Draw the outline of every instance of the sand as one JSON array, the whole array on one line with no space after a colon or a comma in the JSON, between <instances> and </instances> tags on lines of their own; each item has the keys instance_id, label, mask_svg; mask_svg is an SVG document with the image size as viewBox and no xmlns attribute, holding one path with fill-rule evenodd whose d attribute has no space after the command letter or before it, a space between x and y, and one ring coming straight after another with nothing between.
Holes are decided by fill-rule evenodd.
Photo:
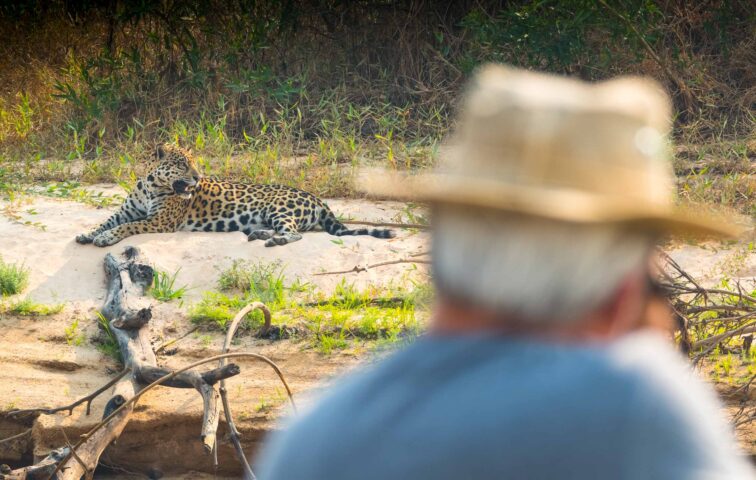
<instances>
[{"instance_id":1,"label":"sand","mask_svg":"<svg viewBox=\"0 0 756 480\"><path fill-rule=\"evenodd\" d=\"M312 275L321 271L343 270L400 258L427 250L427 233L402 229L396 238L388 240L369 237L335 237L322 232L306 232L301 241L285 246L266 248L261 241L248 242L242 233L199 233L183 232L134 236L106 249L74 242L75 235L93 229L115 210L44 196L28 196L13 205L0 201L0 254L6 262L24 263L30 270L30 284L23 293L5 302L27 297L41 303L62 303L66 306L60 314L32 319L0 314L0 439L27 429L30 423L2 420L3 410L61 405L73 401L107 382L119 368L116 363L96 350L89 340L99 335L95 311L101 306L105 295L103 259L107 252L120 253L126 245L138 246L157 268L172 273L180 269L175 284L191 287L182 302L154 303L151 331L155 345L180 336L192 327L186 316L187 307L200 299L206 290L216 290L219 273L236 259L266 263L279 262L289 283L295 279L313 284L325 294L343 279L361 288L367 285L397 285L415 280L428 280L425 265L398 264L345 275ZM184 468L211 471L208 458L195 448L203 402L193 390L158 389L145 396L118 447L110 450L113 463L120 463L126 455L132 465L155 465L169 472L171 463L187 454L191 460ZM369 358L368 352L350 349L325 355L307 347L306 340L273 343L243 334L234 348L261 353L273 359L282 368L302 407L335 376ZM263 435L276 425L277 419L290 411L280 403L281 387L273 372L255 362L241 361L242 375L229 380L231 401L239 415L237 422L252 453ZM42 416L35 424L34 454L44 455L48 449L61 444L60 427L75 437L80 430L97 422L107 396L94 401L93 414L87 418L79 408L71 415ZM178 342L178 354L158 358L161 365L175 368L218 352L223 341L221 332L198 332ZM396 203L334 200L327 202L336 213L347 218L396 222L403 205ZM0 450L0 458L16 462L31 445L23 442ZM66 340L65 333L76 321L85 340L79 346ZM92 189L111 195L124 193L116 186L97 186ZM227 447L221 453L226 467L236 466ZM274 403L276 408L260 410L261 402Z\"/></svg>"},{"instance_id":2,"label":"sand","mask_svg":"<svg viewBox=\"0 0 756 480\"><path fill-rule=\"evenodd\" d=\"M359 265L368 265L400 258L427 250L427 235L417 231L399 230L397 238L386 240L367 236L335 237L323 232L306 232L302 240L289 245L268 248L260 241L249 242L241 232L223 233L182 232L138 235L106 248L78 244L73 240L77 234L88 231L107 219L115 208L101 208L59 199L35 196L27 197L24 205L14 210L19 220L0 215L0 254L6 262L22 262L31 269L30 285L24 294L39 302L61 302L85 305L100 305L104 295L102 261L107 252L120 253L126 245L138 246L158 269L171 273L179 269L176 284L190 286L186 300L190 302L199 299L204 291L216 289L219 273L236 259L267 263L279 262L289 282L299 279L310 282L326 292L343 279L341 275L312 276L317 272L347 270ZM347 218L371 221L396 221L402 205L397 203L338 200L329 200L329 204L334 211ZM416 277L418 268L408 264L399 264L345 276L357 285L400 283ZM116 186L94 187L109 194L122 193ZM37 227L23 224L25 222L37 223ZM0 201L0 210L8 205Z\"/></svg>"}]
</instances>

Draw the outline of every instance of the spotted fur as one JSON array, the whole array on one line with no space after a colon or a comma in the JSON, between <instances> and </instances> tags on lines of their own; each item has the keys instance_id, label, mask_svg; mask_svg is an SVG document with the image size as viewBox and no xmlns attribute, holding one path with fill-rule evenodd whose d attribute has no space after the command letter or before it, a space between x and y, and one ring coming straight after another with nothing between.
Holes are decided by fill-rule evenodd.
<instances>
[{"instance_id":1,"label":"spotted fur","mask_svg":"<svg viewBox=\"0 0 756 480\"><path fill-rule=\"evenodd\" d=\"M145 177L140 179L121 207L105 222L94 230L76 237L78 243L92 243L101 247L112 245L134 234L183 231L228 232L239 231L247 235L248 240L265 240L265 246L283 245L302 239L301 232L320 228L332 235L369 235L379 238L393 238L394 232L387 229L349 229L340 222L326 204L312 194L284 185L253 185L221 181L201 176L189 151L173 145L161 145L156 153L159 164Z\"/></svg>"}]
</instances>

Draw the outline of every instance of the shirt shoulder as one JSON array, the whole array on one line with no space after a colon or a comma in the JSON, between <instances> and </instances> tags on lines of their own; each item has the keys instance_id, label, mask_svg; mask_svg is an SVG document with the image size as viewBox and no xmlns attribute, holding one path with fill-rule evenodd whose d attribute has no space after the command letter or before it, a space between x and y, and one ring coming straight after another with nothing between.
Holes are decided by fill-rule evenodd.
<instances>
[{"instance_id":1,"label":"shirt shoulder","mask_svg":"<svg viewBox=\"0 0 756 480\"><path fill-rule=\"evenodd\" d=\"M628 453L642 478L724 478L747 479L754 478L753 469L741 454L735 440L734 433L726 418L721 404L711 386L700 379L685 358L668 344L667 340L651 333L642 333L629 336L615 343L608 351L608 359L612 369L634 385L633 396L628 413L632 418Z\"/></svg>"},{"instance_id":2,"label":"shirt shoulder","mask_svg":"<svg viewBox=\"0 0 756 480\"><path fill-rule=\"evenodd\" d=\"M452 478L457 470L468 474L478 467L481 478L496 478L496 472L528 472L563 478L593 478L585 472L614 472L613 478L701 478L691 472L711 472L711 478L750 478L748 467L736 456L731 434L724 426L713 392L695 377L686 363L664 340L651 335L636 335L606 347L576 347L535 342L480 339L423 340L342 381L320 401L314 411L295 422L285 434L276 436L267 450L263 471L272 464L275 478L297 478L297 473L310 472L309 478L350 478L348 468L367 469L374 458L395 458L391 465L374 464L375 469L395 468L393 478L413 478L406 473L418 467L415 477ZM338 474L330 468L337 464Z\"/></svg>"}]
</instances>

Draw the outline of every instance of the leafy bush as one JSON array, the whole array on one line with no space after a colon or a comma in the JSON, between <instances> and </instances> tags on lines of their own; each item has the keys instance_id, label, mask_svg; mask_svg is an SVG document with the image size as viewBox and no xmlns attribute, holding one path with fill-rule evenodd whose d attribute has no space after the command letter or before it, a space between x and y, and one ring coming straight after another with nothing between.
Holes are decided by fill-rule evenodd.
<instances>
[{"instance_id":1,"label":"leafy bush","mask_svg":"<svg viewBox=\"0 0 756 480\"><path fill-rule=\"evenodd\" d=\"M107 154L117 163L106 166L91 164L83 176L113 178L134 165L134 154L144 153L142 145L168 139L181 141L201 151L225 156L240 148L288 155L302 150L339 162L356 160L365 146L378 149L374 157L395 166L413 164L417 145L430 146L445 135L454 104L467 75L482 62L497 61L595 79L626 73L650 74L664 82L690 116L680 119L706 135L717 134L697 122L698 118L728 119L723 128L730 133L750 133L754 125L748 93L756 81L749 59L754 47L751 4L744 1L715 1L702 10L691 3L659 3L647 0L598 1L562 0L499 2L418 2L409 7L398 0L371 2L301 2L190 0L175 2L125 2L53 1L40 8L38 0L28 0L0 6L0 34L8 40L0 49L5 88L0 97L0 141L11 151L91 161Z\"/></svg>"},{"instance_id":2,"label":"leafy bush","mask_svg":"<svg viewBox=\"0 0 756 480\"><path fill-rule=\"evenodd\" d=\"M585 78L599 78L607 76L612 66L624 64L635 64L644 58L643 40L652 44L659 38L654 30L664 19L655 3L645 1L613 2L621 11L592 0L549 0L540 2L515 3L492 16L481 9L472 10L462 21L462 25L470 35L469 45L459 63L465 71L471 71L474 66L487 61L505 62L525 67L545 70L553 72L577 74ZM618 17L614 12L626 19L632 19L632 27Z\"/></svg>"}]
</instances>

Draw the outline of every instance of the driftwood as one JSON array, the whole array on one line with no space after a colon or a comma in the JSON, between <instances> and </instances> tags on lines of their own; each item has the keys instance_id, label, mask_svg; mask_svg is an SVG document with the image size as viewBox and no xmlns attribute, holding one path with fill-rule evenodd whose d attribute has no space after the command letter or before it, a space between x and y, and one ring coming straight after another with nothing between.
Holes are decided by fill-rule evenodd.
<instances>
[{"instance_id":1,"label":"driftwood","mask_svg":"<svg viewBox=\"0 0 756 480\"><path fill-rule=\"evenodd\" d=\"M704 287L670 257L664 253L660 252L663 263L662 285L667 293L668 299L676 317L680 334L679 338L681 349L692 356L694 363L698 363L717 347L723 352L731 351L740 347L731 345L740 338L756 333L756 299L750 293L754 286L747 288L739 282L723 287ZM748 347L742 353L747 354L751 346L750 341L740 341Z\"/></svg>"},{"instance_id":2,"label":"driftwood","mask_svg":"<svg viewBox=\"0 0 756 480\"><path fill-rule=\"evenodd\" d=\"M25 480L46 478L69 479L91 478L102 452L120 436L132 413L135 401L148 386L160 384L175 388L195 388L203 398L204 412L200 437L206 451L211 454L216 448L216 434L220 417L219 412L220 393L216 385L225 379L240 374L240 368L234 364L224 364L215 369L203 373L191 372L186 368L174 373L158 366L155 355L150 344L147 326L152 316L151 307L143 301L143 292L152 284L153 270L144 260L136 248L127 247L120 260L109 253L105 259L105 270L107 281L107 295L101 314L109 322L110 328L119 345L125 369L118 377L91 394L69 405L57 408L17 411L11 414L35 413L49 414L65 410L70 412L80 404L87 403L87 414L92 400L112 385L113 389L104 411L104 420L99 426L88 433L73 447L69 445L56 450L39 463L0 474L0 480ZM264 330L270 326L270 318L268 314Z\"/></svg>"},{"instance_id":3,"label":"driftwood","mask_svg":"<svg viewBox=\"0 0 756 480\"><path fill-rule=\"evenodd\" d=\"M13 479L38 480L47 480L53 475L59 463L69 456L71 452L70 447L63 447L53 451L41 461L34 465L17 469L5 474L0 474L0 478L9 480Z\"/></svg>"},{"instance_id":4,"label":"driftwood","mask_svg":"<svg viewBox=\"0 0 756 480\"><path fill-rule=\"evenodd\" d=\"M756 299L751 293L755 285L745 285L741 282L726 282L717 287L705 287L697 281L666 254L660 253L663 263L662 285L667 293L670 304L676 318L679 331L679 342L681 350L690 356L694 365L699 365L713 352L718 349L720 353L736 354L744 358L750 358L753 341L753 335L756 331ZM756 372L743 385L727 394L731 400L739 398L741 403L740 408L731 417L731 422L736 427L756 420L756 408L749 399L753 397L750 391L756 383Z\"/></svg>"},{"instance_id":5,"label":"driftwood","mask_svg":"<svg viewBox=\"0 0 756 480\"><path fill-rule=\"evenodd\" d=\"M244 477L248 480L256 478L252 471L242 447L239 432L234 423L230 407L227 396L227 391L225 387L225 379L221 379L219 390L223 406L226 421L226 425L229 432L229 439L234 447L237 458L242 466L244 473ZM222 353L227 354L234 336L242 319L249 313L257 309L262 311L265 319L264 328L266 334L271 322L271 315L269 310L263 303L255 302L244 307L233 319L228 329L224 343ZM291 392L282 375L281 379L286 389L293 407L296 412L296 409ZM225 358L220 358L218 366L219 369L226 368ZM217 464L217 458L213 459Z\"/></svg>"},{"instance_id":6,"label":"driftwood","mask_svg":"<svg viewBox=\"0 0 756 480\"><path fill-rule=\"evenodd\" d=\"M207 363L229 358L251 358L263 361L272 367L278 376L287 392L288 396L293 408L296 409L292 393L282 373L275 363L266 357L261 355L247 352L240 352L236 353L228 353L214 356L198 361L172 372L148 385L115 409L98 424L89 431L83 435L81 440L70 448L68 455L63 461L59 462L57 467L52 473L51 478L65 462L73 458L78 459L77 451L91 438L100 432L103 428L108 427L110 422L118 417L125 411L130 411L141 396L153 388L169 382L187 371Z\"/></svg>"}]
</instances>

